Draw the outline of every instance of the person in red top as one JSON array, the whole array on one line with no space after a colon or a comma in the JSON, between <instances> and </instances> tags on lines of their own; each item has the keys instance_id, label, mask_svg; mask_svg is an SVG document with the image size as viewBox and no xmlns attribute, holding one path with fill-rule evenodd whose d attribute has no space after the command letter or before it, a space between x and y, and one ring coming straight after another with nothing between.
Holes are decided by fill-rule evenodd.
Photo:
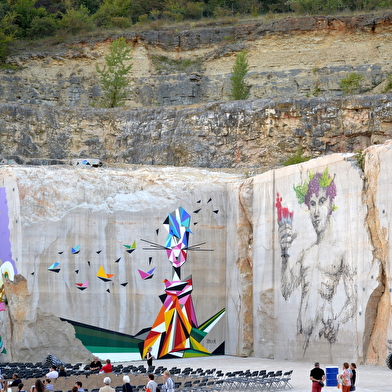
<instances>
[{"instance_id":1,"label":"person in red top","mask_svg":"<svg viewBox=\"0 0 392 392\"><path fill-rule=\"evenodd\" d=\"M111 364L111 363L110 359L106 359L106 364L101 368L100 373L111 373L113 368Z\"/></svg>"}]
</instances>

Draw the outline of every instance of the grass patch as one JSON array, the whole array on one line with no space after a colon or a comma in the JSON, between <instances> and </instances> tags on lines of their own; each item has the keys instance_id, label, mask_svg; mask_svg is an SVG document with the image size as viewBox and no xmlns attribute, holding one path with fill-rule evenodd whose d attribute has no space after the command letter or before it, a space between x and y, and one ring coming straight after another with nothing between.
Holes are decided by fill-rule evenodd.
<instances>
[{"instance_id":1,"label":"grass patch","mask_svg":"<svg viewBox=\"0 0 392 392\"><path fill-rule=\"evenodd\" d=\"M9 70L16 71L20 69L20 67L13 64L5 63L1 63L0 61L0 70Z\"/></svg>"},{"instance_id":2,"label":"grass patch","mask_svg":"<svg viewBox=\"0 0 392 392\"><path fill-rule=\"evenodd\" d=\"M387 80L386 84L383 90L381 91L384 93L386 93L390 91L391 89L392 91L392 75L388 75L386 80Z\"/></svg>"},{"instance_id":3,"label":"grass patch","mask_svg":"<svg viewBox=\"0 0 392 392\"><path fill-rule=\"evenodd\" d=\"M312 158L310 157L306 157L302 154L304 154L303 149L301 145L299 145L297 149L296 153L290 156L285 160L280 163L284 166L288 166L297 164L305 162L310 160Z\"/></svg>"}]
</instances>

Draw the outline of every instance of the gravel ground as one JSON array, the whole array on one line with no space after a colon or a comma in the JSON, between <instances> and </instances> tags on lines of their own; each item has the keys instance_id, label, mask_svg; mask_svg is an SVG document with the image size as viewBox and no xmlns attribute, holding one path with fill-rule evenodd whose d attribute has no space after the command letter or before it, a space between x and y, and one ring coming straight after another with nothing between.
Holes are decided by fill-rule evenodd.
<instances>
[{"instance_id":1,"label":"gravel ground","mask_svg":"<svg viewBox=\"0 0 392 392\"><path fill-rule=\"evenodd\" d=\"M291 383L293 386L292 392L311 392L311 383L309 377L310 370L313 368L313 363L305 362L282 361L256 358L247 358L228 356L215 356L211 357L202 357L177 359L155 360L153 364L156 366L163 366L169 369L175 366L182 369L186 367L209 369L214 368L221 370L225 373L230 371L251 369L251 371L264 369L268 371L275 371L282 370L283 372L293 370ZM366 365L357 365L357 380L356 384L358 392L387 392L392 391L392 371L385 366L381 367ZM321 363L320 366L325 370L325 366L339 366L340 369L343 364L325 364ZM337 387L325 387L323 391L337 391ZM137 361L130 364L138 365L146 362Z\"/></svg>"}]
</instances>

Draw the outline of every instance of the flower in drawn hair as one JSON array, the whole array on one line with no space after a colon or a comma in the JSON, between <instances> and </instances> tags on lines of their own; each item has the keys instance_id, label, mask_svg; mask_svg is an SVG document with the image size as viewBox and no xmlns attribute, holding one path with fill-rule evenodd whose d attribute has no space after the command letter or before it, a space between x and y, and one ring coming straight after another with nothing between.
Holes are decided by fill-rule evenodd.
<instances>
[{"instance_id":1,"label":"flower in drawn hair","mask_svg":"<svg viewBox=\"0 0 392 392\"><path fill-rule=\"evenodd\" d=\"M283 207L282 204L282 197L277 192L276 202L275 206L276 206L278 217L278 222L279 226L281 226L286 223L290 225L291 227L294 212L289 210L287 207Z\"/></svg>"}]
</instances>

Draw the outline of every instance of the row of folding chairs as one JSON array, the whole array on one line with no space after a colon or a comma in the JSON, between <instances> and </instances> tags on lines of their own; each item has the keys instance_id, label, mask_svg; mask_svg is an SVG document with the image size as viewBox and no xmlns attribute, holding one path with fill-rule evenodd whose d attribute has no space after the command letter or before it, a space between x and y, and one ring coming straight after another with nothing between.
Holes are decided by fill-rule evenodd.
<instances>
[{"instance_id":1,"label":"row of folding chairs","mask_svg":"<svg viewBox=\"0 0 392 392\"><path fill-rule=\"evenodd\" d=\"M281 371L271 371L267 373L266 371L245 372L239 371L238 372L226 373L223 383L222 389L228 391L249 391L253 392L264 391L276 391L288 389L292 389L293 387L290 382L291 380L292 370L284 373Z\"/></svg>"}]
</instances>

